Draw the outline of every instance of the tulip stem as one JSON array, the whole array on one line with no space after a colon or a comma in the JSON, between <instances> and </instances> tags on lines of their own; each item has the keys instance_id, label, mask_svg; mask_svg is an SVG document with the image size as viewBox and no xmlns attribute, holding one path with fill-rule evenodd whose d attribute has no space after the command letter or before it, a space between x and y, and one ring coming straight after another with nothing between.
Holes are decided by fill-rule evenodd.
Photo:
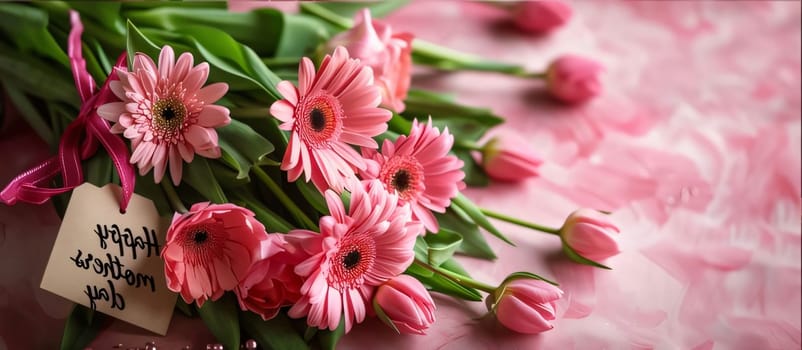
<instances>
[{"instance_id":1,"label":"tulip stem","mask_svg":"<svg viewBox=\"0 0 802 350\"><path fill-rule=\"evenodd\" d=\"M300 3L300 8L302 12L306 12L310 14L318 17L338 27L343 30L349 29L353 26L353 22L350 19L343 17L336 13L329 10L323 6L315 3L308 2Z\"/></svg>"},{"instance_id":2,"label":"tulip stem","mask_svg":"<svg viewBox=\"0 0 802 350\"><path fill-rule=\"evenodd\" d=\"M303 227L310 230L317 231L319 230L317 226L284 192L275 181L258 166L254 166L253 171L257 176L279 200L297 221Z\"/></svg>"},{"instance_id":3,"label":"tulip stem","mask_svg":"<svg viewBox=\"0 0 802 350\"><path fill-rule=\"evenodd\" d=\"M414 63L430 66L438 69L451 71L456 70L468 70L501 73L524 78L534 78L539 79L545 77L545 73L538 73L528 72L524 66L488 60L479 56L459 51L416 38L412 44ZM309 2L304 2L300 5L301 11L317 17L343 30L349 30L353 25L353 20L341 16L318 4Z\"/></svg>"},{"instance_id":4,"label":"tulip stem","mask_svg":"<svg viewBox=\"0 0 802 350\"><path fill-rule=\"evenodd\" d=\"M416 258L413 262L421 267L447 278L462 286L477 289L489 293L493 293L497 288L484 283L462 275L443 269L430 265L423 261Z\"/></svg>"},{"instance_id":5,"label":"tulip stem","mask_svg":"<svg viewBox=\"0 0 802 350\"><path fill-rule=\"evenodd\" d=\"M483 152L485 147L478 144L468 140L461 139L457 139L454 144L454 148L468 150Z\"/></svg>"},{"instance_id":6,"label":"tulip stem","mask_svg":"<svg viewBox=\"0 0 802 350\"><path fill-rule=\"evenodd\" d=\"M163 179L161 182L162 187L171 206L175 211L183 214L188 212L188 209L184 205L177 193L174 187L169 179Z\"/></svg>"},{"instance_id":7,"label":"tulip stem","mask_svg":"<svg viewBox=\"0 0 802 350\"><path fill-rule=\"evenodd\" d=\"M556 235L560 236L560 229L544 226L519 219L485 209L481 208L482 213L487 216L493 218L524 227L550 234Z\"/></svg>"},{"instance_id":8,"label":"tulip stem","mask_svg":"<svg viewBox=\"0 0 802 350\"><path fill-rule=\"evenodd\" d=\"M297 68L302 57L272 57L270 58L262 58L262 62L271 69L275 69L277 67L286 67Z\"/></svg>"}]
</instances>

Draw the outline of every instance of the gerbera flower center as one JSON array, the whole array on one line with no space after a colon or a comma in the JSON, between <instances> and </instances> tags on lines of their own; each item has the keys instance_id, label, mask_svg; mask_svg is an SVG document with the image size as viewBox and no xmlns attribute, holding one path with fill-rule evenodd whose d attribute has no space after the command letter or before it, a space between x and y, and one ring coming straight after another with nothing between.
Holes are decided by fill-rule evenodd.
<instances>
[{"instance_id":1,"label":"gerbera flower center","mask_svg":"<svg viewBox=\"0 0 802 350\"><path fill-rule=\"evenodd\" d=\"M213 263L213 258L221 255L223 250L222 245L226 238L223 230L217 230L214 226L205 224L188 227L183 230L183 236L181 240L184 251L186 261L191 264L196 265Z\"/></svg>"},{"instance_id":2,"label":"gerbera flower center","mask_svg":"<svg viewBox=\"0 0 802 350\"><path fill-rule=\"evenodd\" d=\"M170 139L179 133L183 126L188 113L187 109L180 99L173 97L160 99L153 105L152 112L152 124L154 133L161 139Z\"/></svg>"},{"instance_id":3,"label":"gerbera flower center","mask_svg":"<svg viewBox=\"0 0 802 350\"><path fill-rule=\"evenodd\" d=\"M200 244L205 242L206 241L208 237L208 233L205 231L201 230L194 232L194 236L193 239L196 244Z\"/></svg>"},{"instance_id":4,"label":"gerbera flower center","mask_svg":"<svg viewBox=\"0 0 802 350\"><path fill-rule=\"evenodd\" d=\"M354 235L356 236L347 237L342 241L339 250L330 258L331 272L327 278L330 285L334 286L342 290L346 288L356 287L363 283L364 276L373 266L376 256L376 249L374 239L368 235Z\"/></svg>"},{"instance_id":5,"label":"gerbera flower center","mask_svg":"<svg viewBox=\"0 0 802 350\"><path fill-rule=\"evenodd\" d=\"M397 156L387 160L387 161L382 167L379 173L379 178L391 192L397 193L402 200L409 201L415 198L424 188L424 173L423 168L419 162L413 157L409 156Z\"/></svg>"},{"instance_id":6,"label":"gerbera flower center","mask_svg":"<svg viewBox=\"0 0 802 350\"><path fill-rule=\"evenodd\" d=\"M353 268L358 264L361 259L361 255L358 250L353 250L344 256L343 261L343 266L347 269L349 270Z\"/></svg>"},{"instance_id":7,"label":"gerbera flower center","mask_svg":"<svg viewBox=\"0 0 802 350\"><path fill-rule=\"evenodd\" d=\"M321 92L301 100L296 108L297 119L296 126L296 130L301 138L308 144L314 147L319 148L326 146L329 141L336 140L341 132L342 128L343 109L338 99L325 92Z\"/></svg>"}]
</instances>

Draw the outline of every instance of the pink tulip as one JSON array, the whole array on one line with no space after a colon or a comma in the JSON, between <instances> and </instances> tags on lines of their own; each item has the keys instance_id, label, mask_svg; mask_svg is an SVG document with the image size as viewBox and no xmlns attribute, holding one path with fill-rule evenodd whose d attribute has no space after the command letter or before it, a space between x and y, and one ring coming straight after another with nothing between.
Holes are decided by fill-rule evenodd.
<instances>
[{"instance_id":1,"label":"pink tulip","mask_svg":"<svg viewBox=\"0 0 802 350\"><path fill-rule=\"evenodd\" d=\"M595 210L589 209L580 209L569 215L560 231L563 242L583 257L595 261L599 261L618 254L620 250L615 236L620 230L609 220L607 216Z\"/></svg>"},{"instance_id":2,"label":"pink tulip","mask_svg":"<svg viewBox=\"0 0 802 350\"><path fill-rule=\"evenodd\" d=\"M431 297L423 285L416 279L407 275L399 275L381 285L376 291L373 302L374 308L381 319L391 327L402 333L423 335L428 328L435 320L434 314L435 306Z\"/></svg>"},{"instance_id":3,"label":"pink tulip","mask_svg":"<svg viewBox=\"0 0 802 350\"><path fill-rule=\"evenodd\" d=\"M556 305L555 301L561 298L563 291L556 287L541 280L526 278L519 278L508 281L504 284L494 293L489 296L487 301L489 309L494 313L499 322L507 328L520 333L535 334L550 330L554 327L550 322L556 319Z\"/></svg>"},{"instance_id":4,"label":"pink tulip","mask_svg":"<svg viewBox=\"0 0 802 350\"><path fill-rule=\"evenodd\" d=\"M353 27L349 30L339 34L330 40L328 47L332 49L338 46L344 46L353 58L357 58L373 70L375 83L382 91L382 101L380 105L399 113L405 109L404 103L410 86L412 61L411 56L413 35L409 33L394 33L389 25L378 21L372 21L369 9L364 9L355 14Z\"/></svg>"},{"instance_id":5,"label":"pink tulip","mask_svg":"<svg viewBox=\"0 0 802 350\"><path fill-rule=\"evenodd\" d=\"M537 34L542 34L557 28L567 23L573 13L571 5L567 2L554 0L547 0L545 1L524 1L517 3L513 9L514 22L519 29L525 32Z\"/></svg>"},{"instance_id":6,"label":"pink tulip","mask_svg":"<svg viewBox=\"0 0 802 350\"><path fill-rule=\"evenodd\" d=\"M513 135L505 135L502 137L494 137L484 145L482 156L482 165L485 171L493 180L511 182L515 182L523 180L527 178L537 176L539 167L542 163L541 159L529 150L529 145L523 140Z\"/></svg>"},{"instance_id":7,"label":"pink tulip","mask_svg":"<svg viewBox=\"0 0 802 350\"><path fill-rule=\"evenodd\" d=\"M573 55L565 55L552 62L548 68L546 77L548 89L553 96L567 103L580 103L598 95L602 92L602 84L600 80L600 76L604 69L601 64L593 60Z\"/></svg>"}]
</instances>

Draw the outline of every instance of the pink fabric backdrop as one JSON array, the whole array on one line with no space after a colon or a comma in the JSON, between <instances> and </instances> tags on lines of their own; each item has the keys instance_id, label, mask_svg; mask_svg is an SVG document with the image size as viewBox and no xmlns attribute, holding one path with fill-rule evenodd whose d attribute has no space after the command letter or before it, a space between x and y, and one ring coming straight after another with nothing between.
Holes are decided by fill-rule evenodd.
<instances>
[{"instance_id":1,"label":"pink fabric backdrop","mask_svg":"<svg viewBox=\"0 0 802 350\"><path fill-rule=\"evenodd\" d=\"M801 165L800 2L631 2L615 4L585 1L575 3L575 16L567 26L550 35L535 37L517 33L498 9L477 3L441 2L411 5L388 17L391 25L430 41L499 60L521 63L537 71L562 52L593 56L607 65L605 95L585 105L571 108L554 102L544 94L541 82L482 73L443 74L419 69L412 85L455 94L461 102L489 108L508 119L496 132L521 134L546 161L542 176L517 185L495 184L488 188L468 190L467 195L484 207L556 226L577 206L614 211L613 218L620 227L623 253L607 261L614 271L604 271L570 263L559 252L559 240L510 225L498 224L519 246L514 248L488 238L500 258L495 263L460 258L477 279L498 284L508 273L526 269L556 279L567 293L559 305L559 316L552 331L537 336L513 334L485 318L485 306L435 295L437 321L426 336L398 336L375 319L355 328L340 344L343 349L370 348L462 349L486 348L737 349L799 349L802 342L800 312L802 296L800 219L802 215ZM0 349L56 348L71 304L37 288L60 222L50 206L0 205ZM117 321L92 344L94 349L109 349L116 345L144 348L145 343L154 340L160 349L201 348L214 341L199 320L176 315L165 339ZM20 121L2 128L0 184L51 153Z\"/></svg>"}]
</instances>

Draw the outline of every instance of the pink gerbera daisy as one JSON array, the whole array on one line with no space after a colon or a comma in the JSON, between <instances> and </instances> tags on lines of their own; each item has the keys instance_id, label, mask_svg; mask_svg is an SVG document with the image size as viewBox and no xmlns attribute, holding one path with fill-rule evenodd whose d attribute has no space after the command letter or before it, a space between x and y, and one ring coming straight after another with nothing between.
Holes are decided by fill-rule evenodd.
<instances>
[{"instance_id":1,"label":"pink gerbera daisy","mask_svg":"<svg viewBox=\"0 0 802 350\"><path fill-rule=\"evenodd\" d=\"M315 186L323 193L329 187L340 193L349 178L355 178L354 168L365 169L365 161L350 145L374 149L379 145L371 138L387 130L387 122L392 116L391 112L377 107L381 101L380 89L373 84L373 74L370 68L362 65L359 60L351 59L346 48L337 47L332 56L326 55L317 73L310 59L303 58L299 67L299 88L288 81L283 81L276 86L285 99L275 102L270 109L270 113L282 122L280 128L291 132L288 145L280 168L288 172L288 180L295 181L303 173L307 182L311 179Z\"/></svg>"},{"instance_id":2,"label":"pink gerbera daisy","mask_svg":"<svg viewBox=\"0 0 802 350\"><path fill-rule=\"evenodd\" d=\"M180 294L187 304L195 300L200 307L208 299L215 300L221 297L225 291L233 290L244 280L252 266L267 255L271 240L281 239L267 234L264 227L254 216L253 212L232 204L212 204L206 202L194 204L186 214L175 214L167 232L165 245L161 254L165 264L164 270L167 283L169 289Z\"/></svg>"},{"instance_id":3,"label":"pink gerbera daisy","mask_svg":"<svg viewBox=\"0 0 802 350\"><path fill-rule=\"evenodd\" d=\"M320 218L320 234L304 230L292 230L286 237L289 242L309 253L309 257L294 268L297 274L306 277L301 289L302 298L289 310L289 315L297 318L307 316L307 323L318 328L336 330L343 316L346 333L356 323L362 322L366 314L366 304L371 300L374 289L386 281L402 273L411 263L414 257L413 249L416 238L424 228L419 222L410 220L411 211L408 205L398 205L398 197L387 192L377 181L365 183L365 189L358 183L352 186L350 206L347 214L339 195L330 190L324 193L331 215Z\"/></svg>"},{"instance_id":4,"label":"pink gerbera daisy","mask_svg":"<svg viewBox=\"0 0 802 350\"><path fill-rule=\"evenodd\" d=\"M410 203L413 219L421 221L429 232L436 232L440 229L438 223L431 211L445 212L445 208L449 206L451 198L455 197L465 186L463 179L465 175L462 170L463 162L453 155L447 155L453 144L453 137L446 128L441 135L439 130L431 125L431 118L427 124L421 124L414 120L409 136L400 136L394 143L388 140L384 141L380 153L370 149L363 149L364 157L375 161L376 166L371 166L359 174L365 179L379 179L391 193L397 193L401 203Z\"/></svg>"},{"instance_id":5,"label":"pink gerbera daisy","mask_svg":"<svg viewBox=\"0 0 802 350\"><path fill-rule=\"evenodd\" d=\"M117 123L110 129L116 133L121 133L131 141L133 151L130 162L138 165L141 176L154 168L154 182L159 183L162 179L169 163L170 173L173 183L177 185L181 182L183 161L192 162L195 153L208 158L219 158L221 153L215 128L230 124L229 109L213 104L229 90L226 83L216 83L203 87L209 73L209 65L204 62L193 67L193 54L183 52L176 62L173 49L165 45L160 52L158 67L148 55L137 53L133 62L133 72L117 69L119 81L110 82L110 88L121 101L105 104L98 109L98 114L105 119Z\"/></svg>"}]
</instances>

